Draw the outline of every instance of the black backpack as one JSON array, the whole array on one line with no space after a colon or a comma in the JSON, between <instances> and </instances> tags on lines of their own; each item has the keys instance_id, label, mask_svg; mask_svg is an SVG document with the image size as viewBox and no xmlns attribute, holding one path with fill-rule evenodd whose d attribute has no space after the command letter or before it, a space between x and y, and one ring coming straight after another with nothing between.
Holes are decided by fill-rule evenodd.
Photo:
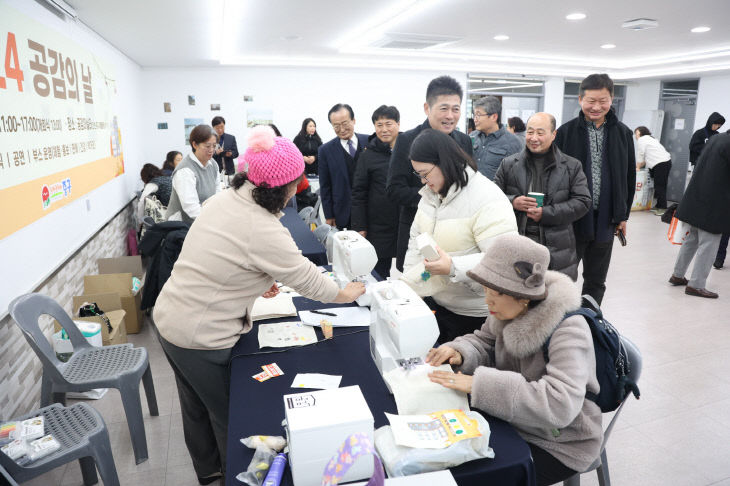
<instances>
[{"instance_id":1,"label":"black backpack","mask_svg":"<svg viewBox=\"0 0 730 486\"><path fill-rule=\"evenodd\" d=\"M631 369L631 364L625 348L618 332L609 322L605 320L598 305L591 297L586 295L582 298L593 307L582 307L576 311L567 313L563 319L575 315L580 315L584 317L591 331L595 353L597 378L601 389L598 394L586 392L586 398L596 403L604 413L616 410L630 391L638 400L641 395L636 382L628 376ZM545 364L549 362L548 348L552 335L551 333L542 347Z\"/></svg>"}]
</instances>

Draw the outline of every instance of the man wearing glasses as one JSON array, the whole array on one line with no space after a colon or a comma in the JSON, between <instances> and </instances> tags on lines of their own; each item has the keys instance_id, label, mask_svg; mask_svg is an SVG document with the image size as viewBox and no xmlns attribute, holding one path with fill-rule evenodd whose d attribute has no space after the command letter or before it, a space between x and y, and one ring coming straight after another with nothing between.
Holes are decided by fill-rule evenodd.
<instances>
[{"instance_id":1,"label":"man wearing glasses","mask_svg":"<svg viewBox=\"0 0 730 486\"><path fill-rule=\"evenodd\" d=\"M475 160L479 171L489 179L494 180L495 175L503 159L522 150L522 144L517 136L509 132L505 127L500 125L500 119L502 108L501 103L496 96L486 96L477 100L473 104L473 117L476 129L470 136L472 140Z\"/></svg>"},{"instance_id":2,"label":"man wearing glasses","mask_svg":"<svg viewBox=\"0 0 730 486\"><path fill-rule=\"evenodd\" d=\"M322 206L327 224L341 229L350 227L351 209L351 196L355 170L359 156L368 142L368 136L354 132L355 124L354 112L350 105L337 103L328 111L328 118L337 136L318 148L320 194Z\"/></svg>"},{"instance_id":3,"label":"man wearing glasses","mask_svg":"<svg viewBox=\"0 0 730 486\"><path fill-rule=\"evenodd\" d=\"M422 130L429 128L440 131L452 137L468 155L472 155L472 145L468 136L456 130L460 115L463 92L461 85L454 79L448 76L442 76L432 80L427 87L424 109L427 119L424 123L402 134L397 139L390 160L387 184L387 194L392 201L400 206L396 261L396 267L402 272L410 234L410 229L421 197L418 191L423 187L420 178L413 173L410 157L410 148L413 141Z\"/></svg>"}]
</instances>

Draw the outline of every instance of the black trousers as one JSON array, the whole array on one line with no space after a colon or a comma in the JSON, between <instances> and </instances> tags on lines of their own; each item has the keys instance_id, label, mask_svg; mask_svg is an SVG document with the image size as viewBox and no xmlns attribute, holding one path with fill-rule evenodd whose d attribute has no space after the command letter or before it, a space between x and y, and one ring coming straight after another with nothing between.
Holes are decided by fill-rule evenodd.
<instances>
[{"instance_id":1,"label":"black trousers","mask_svg":"<svg viewBox=\"0 0 730 486\"><path fill-rule=\"evenodd\" d=\"M390 276L390 270L392 263L392 257L385 258L378 258L377 262L374 268L375 272L384 280Z\"/></svg>"},{"instance_id":2,"label":"black trousers","mask_svg":"<svg viewBox=\"0 0 730 486\"><path fill-rule=\"evenodd\" d=\"M716 257L716 261L721 264L724 264L727 252L728 243L730 239L730 233L726 233L722 235L722 236Z\"/></svg>"},{"instance_id":3,"label":"black trousers","mask_svg":"<svg viewBox=\"0 0 730 486\"><path fill-rule=\"evenodd\" d=\"M590 241L578 240L576 243L576 250L578 261L583 261L583 281L582 294L590 294L600 306L606 289L605 283L611 259L613 245L613 241L599 243L595 241Z\"/></svg>"},{"instance_id":4,"label":"black trousers","mask_svg":"<svg viewBox=\"0 0 730 486\"><path fill-rule=\"evenodd\" d=\"M578 472L569 468L562 463L549 453L535 445L528 443L530 448L536 472L538 486L547 486L564 481Z\"/></svg>"},{"instance_id":5,"label":"black trousers","mask_svg":"<svg viewBox=\"0 0 730 486\"><path fill-rule=\"evenodd\" d=\"M163 349L174 372L180 401L185 441L198 479L208 477L218 472L225 473L228 422L228 414L230 375L229 365L231 349L213 350L198 350L178 347L158 336Z\"/></svg>"},{"instance_id":6,"label":"black trousers","mask_svg":"<svg viewBox=\"0 0 730 486\"><path fill-rule=\"evenodd\" d=\"M430 297L426 297L424 300L429 307L434 311L440 333L437 341L439 344L451 341L460 336L471 333L476 330L481 328L487 317L476 317L460 315L453 312L438 304Z\"/></svg>"},{"instance_id":7,"label":"black trousers","mask_svg":"<svg viewBox=\"0 0 730 486\"><path fill-rule=\"evenodd\" d=\"M650 176L654 179L655 191L655 196L657 200L655 208L658 209L667 209L667 201L666 197L667 191L668 179L671 168L671 160L655 165L653 169L649 169Z\"/></svg>"}]
</instances>

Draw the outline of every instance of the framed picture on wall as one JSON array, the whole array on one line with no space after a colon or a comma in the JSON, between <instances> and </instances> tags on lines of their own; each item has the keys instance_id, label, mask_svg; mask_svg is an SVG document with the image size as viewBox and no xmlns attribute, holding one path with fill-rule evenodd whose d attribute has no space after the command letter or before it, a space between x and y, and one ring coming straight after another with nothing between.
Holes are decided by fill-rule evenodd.
<instances>
[{"instance_id":1,"label":"framed picture on wall","mask_svg":"<svg viewBox=\"0 0 730 486\"><path fill-rule=\"evenodd\" d=\"M164 112L168 113L171 112L171 103L169 102L164 102L163 104L163 108Z\"/></svg>"},{"instance_id":2,"label":"framed picture on wall","mask_svg":"<svg viewBox=\"0 0 730 486\"><path fill-rule=\"evenodd\" d=\"M211 111L220 111L220 104L211 104L210 107Z\"/></svg>"},{"instance_id":3,"label":"framed picture on wall","mask_svg":"<svg viewBox=\"0 0 730 486\"><path fill-rule=\"evenodd\" d=\"M195 96L193 95L188 95L188 103L190 106L194 106L195 104Z\"/></svg>"},{"instance_id":4,"label":"framed picture on wall","mask_svg":"<svg viewBox=\"0 0 730 486\"><path fill-rule=\"evenodd\" d=\"M168 128L168 123L164 122L162 122L157 124L157 128L160 130L167 130Z\"/></svg>"}]
</instances>

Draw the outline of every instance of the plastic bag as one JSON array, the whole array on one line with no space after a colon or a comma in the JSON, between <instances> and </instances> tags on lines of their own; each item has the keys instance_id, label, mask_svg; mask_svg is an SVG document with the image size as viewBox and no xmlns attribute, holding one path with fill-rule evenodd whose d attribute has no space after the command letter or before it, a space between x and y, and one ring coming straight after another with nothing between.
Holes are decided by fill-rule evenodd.
<instances>
[{"instance_id":1,"label":"plastic bag","mask_svg":"<svg viewBox=\"0 0 730 486\"><path fill-rule=\"evenodd\" d=\"M240 439L243 444L250 448L255 449L254 455L246 471L237 475L236 479L250 486L260 486L268 473L271 464L279 451L281 451L286 445L286 440L280 436L269 436L258 435Z\"/></svg>"},{"instance_id":2,"label":"plastic bag","mask_svg":"<svg viewBox=\"0 0 730 486\"><path fill-rule=\"evenodd\" d=\"M406 476L421 473L435 471L457 466L466 462L477 459L494 457L494 452L489 446L490 430L486 419L479 413L471 411L465 414L470 418L477 421L481 437L460 441L447 448L439 449L420 449L396 445L390 426L384 426L376 430L374 434L376 449L384 465L389 477Z\"/></svg>"},{"instance_id":3,"label":"plastic bag","mask_svg":"<svg viewBox=\"0 0 730 486\"><path fill-rule=\"evenodd\" d=\"M270 466L273 460L276 456L276 452L266 447L258 447L255 451L254 455L246 471L238 474L236 479L250 486L260 486L267 474Z\"/></svg>"}]
</instances>

